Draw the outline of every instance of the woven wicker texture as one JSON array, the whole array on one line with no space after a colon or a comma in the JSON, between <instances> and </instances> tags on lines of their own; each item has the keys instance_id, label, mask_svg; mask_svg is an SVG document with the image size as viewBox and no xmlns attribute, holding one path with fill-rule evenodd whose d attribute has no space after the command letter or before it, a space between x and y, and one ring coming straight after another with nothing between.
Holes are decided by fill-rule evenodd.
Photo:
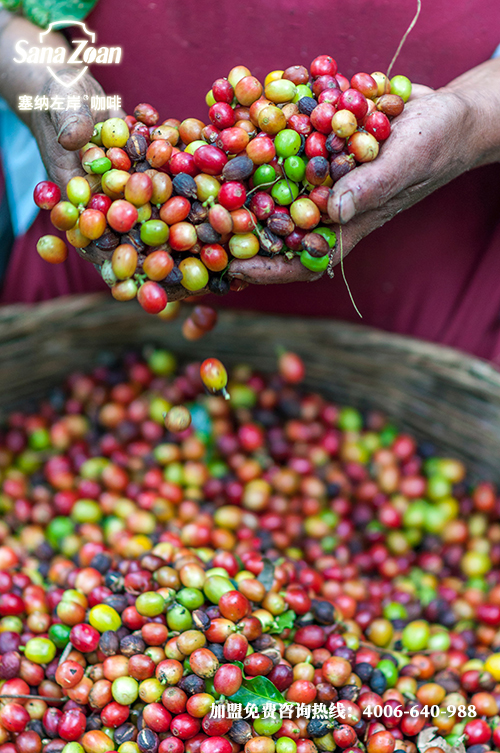
<instances>
[{"instance_id":1,"label":"woven wicker texture","mask_svg":"<svg viewBox=\"0 0 500 753\"><path fill-rule=\"evenodd\" d=\"M197 342L184 341L180 331L182 319L167 323L146 314L134 303L119 304L108 296L100 294L63 298L33 307L11 306L0 309L0 418L11 408L26 405L27 400L41 396L73 370L91 368L103 352L117 353L146 344L159 344L173 350L181 358L219 357L226 365L247 362L263 371L272 371L276 366L276 351L278 346L293 350L304 358L307 368L307 386L337 401L364 409L370 407L382 410L402 428L412 431L419 438L435 442L438 453L465 459L473 476L500 482L500 373L487 363L448 348L343 322L278 317L249 313L221 312L216 330Z\"/></svg>"}]
</instances>

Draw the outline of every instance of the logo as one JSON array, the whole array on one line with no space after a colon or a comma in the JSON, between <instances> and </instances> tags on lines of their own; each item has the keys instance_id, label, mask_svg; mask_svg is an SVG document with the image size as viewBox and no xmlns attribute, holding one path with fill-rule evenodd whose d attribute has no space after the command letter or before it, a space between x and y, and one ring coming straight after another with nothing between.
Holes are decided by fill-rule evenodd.
<instances>
[{"instance_id":1,"label":"logo","mask_svg":"<svg viewBox=\"0 0 500 753\"><path fill-rule=\"evenodd\" d=\"M48 28L39 35L40 46L29 46L28 40L20 40L15 44L16 57L12 58L16 64L39 65L44 65L52 77L61 85L68 88L72 86L85 74L90 64L101 65L120 64L122 55L122 47L94 46L96 41L96 34L88 29L84 23L80 21L61 20L56 22L51 22ZM53 47L44 45L46 35L53 30L62 26L80 26L82 30L81 38L76 38L71 41L73 49L69 50L66 46ZM70 82L64 81L54 72L54 66L64 66L74 66L76 76Z\"/></svg>"}]
</instances>

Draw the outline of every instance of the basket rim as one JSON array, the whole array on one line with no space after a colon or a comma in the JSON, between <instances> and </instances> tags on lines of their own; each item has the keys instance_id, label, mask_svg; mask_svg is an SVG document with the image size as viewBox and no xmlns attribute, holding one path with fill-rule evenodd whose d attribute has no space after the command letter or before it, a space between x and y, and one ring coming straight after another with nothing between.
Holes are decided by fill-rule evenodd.
<instances>
[{"instance_id":1,"label":"basket rim","mask_svg":"<svg viewBox=\"0 0 500 753\"><path fill-rule=\"evenodd\" d=\"M234 322L241 318L242 325L257 321L276 322L277 332L279 325L294 325L304 331L313 322L329 328L332 336L339 345L354 349L363 343L372 347L405 353L415 361L414 365L433 362L435 367L439 365L448 370L457 369L491 388L498 388L500 398L500 369L490 361L450 346L429 341L409 335L391 332L370 326L326 317L301 317L242 309L223 308L219 310L219 316L228 322ZM68 323L83 314L90 313L97 308L105 309L110 315L109 325L111 326L114 318L123 319L124 311L131 316L135 316L129 303L118 303L104 292L83 294L75 294L31 304L17 303L0 307L0 348L8 342L40 329L53 320L59 320L63 317ZM144 312L135 312L142 316Z\"/></svg>"}]
</instances>

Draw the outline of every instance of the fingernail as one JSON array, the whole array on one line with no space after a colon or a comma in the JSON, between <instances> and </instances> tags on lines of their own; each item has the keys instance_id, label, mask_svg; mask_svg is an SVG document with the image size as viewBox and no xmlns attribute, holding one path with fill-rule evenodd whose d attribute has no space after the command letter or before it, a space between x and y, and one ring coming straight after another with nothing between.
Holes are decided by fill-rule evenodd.
<instances>
[{"instance_id":1,"label":"fingernail","mask_svg":"<svg viewBox=\"0 0 500 753\"><path fill-rule=\"evenodd\" d=\"M351 220L354 215L356 211L352 193L351 191L348 191L341 196L339 206L339 219L340 223L344 224Z\"/></svg>"},{"instance_id":2,"label":"fingernail","mask_svg":"<svg viewBox=\"0 0 500 753\"><path fill-rule=\"evenodd\" d=\"M69 127L78 123L78 117L74 116L69 116L64 122L59 131L57 135L57 141L60 142L60 139L63 134L67 131Z\"/></svg>"}]
</instances>

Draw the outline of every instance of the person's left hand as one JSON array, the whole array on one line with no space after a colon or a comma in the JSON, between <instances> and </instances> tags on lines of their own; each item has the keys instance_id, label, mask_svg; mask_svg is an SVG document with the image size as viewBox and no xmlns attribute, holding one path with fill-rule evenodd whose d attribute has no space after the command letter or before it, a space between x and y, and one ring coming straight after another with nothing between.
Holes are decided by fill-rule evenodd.
<instances>
[{"instance_id":1,"label":"person's left hand","mask_svg":"<svg viewBox=\"0 0 500 753\"><path fill-rule=\"evenodd\" d=\"M391 135L381 147L380 155L372 162L361 165L339 180L333 187L329 201L329 215L336 224L334 228L338 232L338 224L342 224L342 252L344 259L361 239L399 213L474 165L475 157L470 119L471 113L464 99L456 93L445 89L436 91L424 86L414 85L413 93L402 114L393 120ZM231 275L254 284L266 284L316 279L320 275L307 271L296 258L291 262L280 256L273 259L257 257L251 260L231 262ZM337 242L333 257L333 265L340 262L340 250L337 233Z\"/></svg>"}]
</instances>

